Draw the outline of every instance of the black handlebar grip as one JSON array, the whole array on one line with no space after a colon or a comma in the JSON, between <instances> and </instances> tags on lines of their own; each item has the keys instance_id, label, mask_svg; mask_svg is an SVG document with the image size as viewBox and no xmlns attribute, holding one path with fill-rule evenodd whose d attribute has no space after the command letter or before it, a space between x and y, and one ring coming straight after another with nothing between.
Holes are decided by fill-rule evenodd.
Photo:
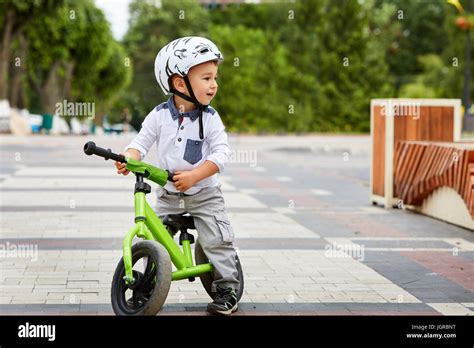
<instances>
[{"instance_id":1,"label":"black handlebar grip","mask_svg":"<svg viewBox=\"0 0 474 348\"><path fill-rule=\"evenodd\" d=\"M94 154L98 156L102 157L106 160L111 159L122 163L126 163L126 158L122 155L116 154L111 151L111 149L106 149L96 146L95 142L89 141L91 142L87 142L84 146L84 153L88 155L92 155Z\"/></svg>"},{"instance_id":2,"label":"black handlebar grip","mask_svg":"<svg viewBox=\"0 0 474 348\"><path fill-rule=\"evenodd\" d=\"M166 170L168 174L168 181L174 182L173 181L173 179L174 173L169 172L171 171Z\"/></svg>"}]
</instances>

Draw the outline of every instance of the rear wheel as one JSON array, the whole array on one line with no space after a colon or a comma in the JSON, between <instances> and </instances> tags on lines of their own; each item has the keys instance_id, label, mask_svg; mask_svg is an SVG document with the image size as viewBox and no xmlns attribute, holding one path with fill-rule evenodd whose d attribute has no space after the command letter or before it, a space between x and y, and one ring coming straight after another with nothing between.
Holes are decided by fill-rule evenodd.
<instances>
[{"instance_id":1,"label":"rear wheel","mask_svg":"<svg viewBox=\"0 0 474 348\"><path fill-rule=\"evenodd\" d=\"M132 255L133 275L135 282L130 286L126 284L124 279L125 273L125 269L123 258L118 263L113 279L111 293L112 307L116 315L156 315L161 309L167 297L171 285L172 275L171 261L167 250L159 243L152 241L140 241L132 246ZM142 259L144 262L137 262Z\"/></svg>"},{"instance_id":2,"label":"rear wheel","mask_svg":"<svg viewBox=\"0 0 474 348\"><path fill-rule=\"evenodd\" d=\"M209 273L204 273L199 276L204 287L209 296L214 300L215 294L211 291L213 280L214 282L214 277L212 272L207 272ZM238 255L235 253L236 264L238 273L239 287L237 290L237 299L239 302L243 294L244 288L244 278L243 273ZM196 264L202 264L209 263L209 260L205 254L203 249L199 242L199 239L197 239L195 245L195 256Z\"/></svg>"}]
</instances>

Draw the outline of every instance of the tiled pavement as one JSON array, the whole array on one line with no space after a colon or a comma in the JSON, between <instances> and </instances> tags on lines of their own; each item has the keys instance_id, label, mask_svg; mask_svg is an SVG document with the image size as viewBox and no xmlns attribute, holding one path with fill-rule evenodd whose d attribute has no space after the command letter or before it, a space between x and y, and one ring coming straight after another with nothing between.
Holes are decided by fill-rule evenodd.
<instances>
[{"instance_id":1,"label":"tiled pavement","mask_svg":"<svg viewBox=\"0 0 474 348\"><path fill-rule=\"evenodd\" d=\"M237 238L236 243L245 275L245 290L238 315L275 314L304 315L364 315L385 314L432 315L474 315L474 233L427 217L401 210L386 210L368 205L369 157L360 150L347 160L347 149L337 145L338 141L327 138L321 154L314 146L309 152L290 138L267 141L263 138L243 138L231 137L233 149L253 151L258 155L258 162L230 163L221 178L226 204ZM82 146L88 139L80 137L37 137L27 138L1 137L0 142L1 167L0 186L1 225L0 238L0 304L0 314L112 314L110 303L110 285L113 272L121 255L121 242L125 232L133 222L133 178L114 175L112 163L82 155ZM208 298L200 282L179 281L173 283L162 314L204 315ZM95 138L98 145L110 147L118 152L127 144L127 138ZM367 139L354 138L359 150L368 144ZM24 248L22 255L12 253L18 247ZM153 152L146 158L152 162ZM153 202L153 192L148 198Z\"/></svg>"}]
</instances>

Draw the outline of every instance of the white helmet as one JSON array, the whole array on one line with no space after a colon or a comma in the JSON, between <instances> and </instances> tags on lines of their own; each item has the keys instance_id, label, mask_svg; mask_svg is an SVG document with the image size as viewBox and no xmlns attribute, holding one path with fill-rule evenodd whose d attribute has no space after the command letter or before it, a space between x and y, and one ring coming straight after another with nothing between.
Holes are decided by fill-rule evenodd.
<instances>
[{"instance_id":1,"label":"white helmet","mask_svg":"<svg viewBox=\"0 0 474 348\"><path fill-rule=\"evenodd\" d=\"M211 41L205 38L195 37L185 37L174 40L160 50L155 59L155 75L157 80L165 95L178 92L170 85L170 78L173 74L177 74L182 77L186 76L191 68L202 63L215 60L219 63L223 61L223 56L215 44Z\"/></svg>"}]
</instances>

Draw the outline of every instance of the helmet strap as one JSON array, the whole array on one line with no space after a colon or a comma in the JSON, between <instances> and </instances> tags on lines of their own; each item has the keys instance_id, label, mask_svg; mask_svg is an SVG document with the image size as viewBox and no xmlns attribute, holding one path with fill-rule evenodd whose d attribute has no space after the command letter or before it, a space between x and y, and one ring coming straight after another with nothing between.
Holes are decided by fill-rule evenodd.
<instances>
[{"instance_id":1,"label":"helmet strap","mask_svg":"<svg viewBox=\"0 0 474 348\"><path fill-rule=\"evenodd\" d=\"M176 90L173 85L169 83L171 92L192 103L196 105L200 112L199 117L199 135L201 140L204 139L203 130L203 123L202 118L203 110L209 105L204 105L199 102L195 96L191 84L187 75L183 77L183 78L189 92L190 96L187 95Z\"/></svg>"},{"instance_id":2,"label":"helmet strap","mask_svg":"<svg viewBox=\"0 0 474 348\"><path fill-rule=\"evenodd\" d=\"M171 93L172 93L179 96L187 101L192 103L196 105L200 104L195 97L191 87L190 89L189 79L188 81L187 76L182 78L186 81L185 82L187 87L190 92L191 96L189 96L175 89L173 83L172 85L172 80L170 75L168 82L169 88Z\"/></svg>"},{"instance_id":3,"label":"helmet strap","mask_svg":"<svg viewBox=\"0 0 474 348\"><path fill-rule=\"evenodd\" d=\"M200 107L199 122L199 135L201 140L204 139L203 130L203 123L202 119L203 115L203 111L204 107Z\"/></svg>"},{"instance_id":4,"label":"helmet strap","mask_svg":"<svg viewBox=\"0 0 474 348\"><path fill-rule=\"evenodd\" d=\"M171 87L170 90L170 92L181 97L182 98L194 104L195 104L195 101L189 96L174 89L174 87Z\"/></svg>"},{"instance_id":5,"label":"helmet strap","mask_svg":"<svg viewBox=\"0 0 474 348\"><path fill-rule=\"evenodd\" d=\"M198 108L200 112L199 115L199 135L201 140L204 138L203 133L203 123L202 119L203 111L207 106L200 103L195 96L190 82L188 77L187 74L184 78L185 83L192 99L194 99L194 103Z\"/></svg>"},{"instance_id":6,"label":"helmet strap","mask_svg":"<svg viewBox=\"0 0 474 348\"><path fill-rule=\"evenodd\" d=\"M190 82L188 77L187 75L183 77L184 80L190 95L193 100L193 101L196 106L200 106L201 105L200 103L195 96Z\"/></svg>"}]
</instances>

